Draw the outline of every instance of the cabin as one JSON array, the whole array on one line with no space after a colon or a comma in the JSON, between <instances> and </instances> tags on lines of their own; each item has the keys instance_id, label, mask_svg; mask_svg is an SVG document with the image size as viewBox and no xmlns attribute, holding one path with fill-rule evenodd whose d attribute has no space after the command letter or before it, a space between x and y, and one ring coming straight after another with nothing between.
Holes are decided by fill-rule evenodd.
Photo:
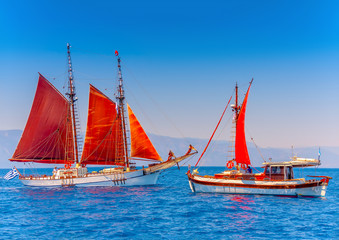
<instances>
[{"instance_id":1,"label":"cabin","mask_svg":"<svg viewBox=\"0 0 339 240\"><path fill-rule=\"evenodd\" d=\"M262 163L265 165L264 176L264 180L281 180L281 181L294 179L294 175L293 168L300 167L306 167L319 166L320 164L320 159L300 158L296 157L293 157L291 161L281 162L268 162Z\"/></svg>"},{"instance_id":2,"label":"cabin","mask_svg":"<svg viewBox=\"0 0 339 240\"><path fill-rule=\"evenodd\" d=\"M264 181L265 179L270 180L276 180L281 181L294 179L293 167L292 164L284 163L267 163L265 167L264 174Z\"/></svg>"}]
</instances>

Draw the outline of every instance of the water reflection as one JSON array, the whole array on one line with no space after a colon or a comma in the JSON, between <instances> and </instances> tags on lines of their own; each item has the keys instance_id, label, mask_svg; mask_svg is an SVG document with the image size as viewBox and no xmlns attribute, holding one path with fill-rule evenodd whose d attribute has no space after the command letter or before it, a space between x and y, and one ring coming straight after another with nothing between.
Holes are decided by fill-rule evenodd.
<instances>
[{"instance_id":1,"label":"water reflection","mask_svg":"<svg viewBox=\"0 0 339 240\"><path fill-rule=\"evenodd\" d=\"M253 227L259 217L258 213L255 211L254 207L256 204L255 200L256 200L255 196L233 195L227 195L223 196L223 200L224 207L228 210L225 217L228 221L227 227L228 231L237 231L237 238L246 239L248 235L245 230Z\"/></svg>"},{"instance_id":2,"label":"water reflection","mask_svg":"<svg viewBox=\"0 0 339 240\"><path fill-rule=\"evenodd\" d=\"M51 199L56 197L59 198L65 198L74 193L75 189L76 188L71 187L63 188L62 187L58 188L53 188L27 187L22 187L18 189L22 197L30 197L34 199Z\"/></svg>"}]
</instances>

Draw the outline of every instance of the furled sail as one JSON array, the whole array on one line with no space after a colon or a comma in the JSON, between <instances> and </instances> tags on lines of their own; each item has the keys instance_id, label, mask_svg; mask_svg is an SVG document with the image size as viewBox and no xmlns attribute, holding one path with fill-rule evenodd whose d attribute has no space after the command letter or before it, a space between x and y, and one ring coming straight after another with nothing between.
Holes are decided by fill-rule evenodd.
<instances>
[{"instance_id":1,"label":"furled sail","mask_svg":"<svg viewBox=\"0 0 339 240\"><path fill-rule=\"evenodd\" d=\"M250 84L242 104L238 117L236 127L235 151L235 159L238 164L245 164L249 165L251 164L247 148L245 134L245 115L248 96L251 85L252 84Z\"/></svg>"},{"instance_id":2,"label":"furled sail","mask_svg":"<svg viewBox=\"0 0 339 240\"><path fill-rule=\"evenodd\" d=\"M117 112L117 106L113 101L100 91L90 84L88 116L86 133L84 146L81 159L82 164L114 165L125 166L125 158L122 126L120 116Z\"/></svg>"},{"instance_id":3,"label":"furled sail","mask_svg":"<svg viewBox=\"0 0 339 240\"><path fill-rule=\"evenodd\" d=\"M30 114L20 141L10 161L49 163L57 163L74 162L74 143L72 131L70 105L68 100L46 79L40 74L36 92Z\"/></svg>"},{"instance_id":4,"label":"furled sail","mask_svg":"<svg viewBox=\"0 0 339 240\"><path fill-rule=\"evenodd\" d=\"M159 155L139 122L128 104L127 103L128 109L129 121L130 125L131 139L131 157L136 158L150 159L153 160L162 161L161 157Z\"/></svg>"}]
</instances>

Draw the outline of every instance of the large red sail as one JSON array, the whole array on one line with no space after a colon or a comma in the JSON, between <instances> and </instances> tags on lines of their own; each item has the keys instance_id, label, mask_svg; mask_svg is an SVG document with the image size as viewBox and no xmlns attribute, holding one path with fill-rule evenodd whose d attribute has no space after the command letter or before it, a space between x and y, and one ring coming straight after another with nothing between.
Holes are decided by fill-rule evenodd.
<instances>
[{"instance_id":1,"label":"large red sail","mask_svg":"<svg viewBox=\"0 0 339 240\"><path fill-rule=\"evenodd\" d=\"M88 116L86 134L84 148L82 154L81 163L86 164L109 165L116 165L125 166L125 159L123 138L121 120L117 112L116 104L109 98L93 86L90 85Z\"/></svg>"},{"instance_id":2,"label":"large red sail","mask_svg":"<svg viewBox=\"0 0 339 240\"><path fill-rule=\"evenodd\" d=\"M162 161L161 157L159 155L139 122L131 109L129 105L127 105L128 107L128 111L130 127L131 135L131 157L138 158L149 159L153 160Z\"/></svg>"},{"instance_id":3,"label":"large red sail","mask_svg":"<svg viewBox=\"0 0 339 240\"><path fill-rule=\"evenodd\" d=\"M235 149L235 159L238 164L245 164L249 165L251 164L247 148L245 134L245 115L248 96L251 85L251 83L248 89L239 113L236 126L236 130Z\"/></svg>"},{"instance_id":4,"label":"large red sail","mask_svg":"<svg viewBox=\"0 0 339 240\"><path fill-rule=\"evenodd\" d=\"M40 74L36 92L30 114L20 141L12 157L11 161L48 163L64 163L69 161L74 162L74 151L70 107L68 100L46 79Z\"/></svg>"}]
</instances>

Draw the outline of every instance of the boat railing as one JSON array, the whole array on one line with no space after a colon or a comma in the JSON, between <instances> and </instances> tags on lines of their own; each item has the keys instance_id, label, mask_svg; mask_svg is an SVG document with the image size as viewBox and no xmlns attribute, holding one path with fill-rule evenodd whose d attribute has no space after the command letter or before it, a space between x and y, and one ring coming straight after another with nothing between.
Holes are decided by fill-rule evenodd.
<instances>
[{"instance_id":1,"label":"boat railing","mask_svg":"<svg viewBox=\"0 0 339 240\"><path fill-rule=\"evenodd\" d=\"M22 175L21 174L20 179L28 179L43 180L48 180L55 179L55 177L53 176L44 174L44 175L31 174L29 175Z\"/></svg>"}]
</instances>

